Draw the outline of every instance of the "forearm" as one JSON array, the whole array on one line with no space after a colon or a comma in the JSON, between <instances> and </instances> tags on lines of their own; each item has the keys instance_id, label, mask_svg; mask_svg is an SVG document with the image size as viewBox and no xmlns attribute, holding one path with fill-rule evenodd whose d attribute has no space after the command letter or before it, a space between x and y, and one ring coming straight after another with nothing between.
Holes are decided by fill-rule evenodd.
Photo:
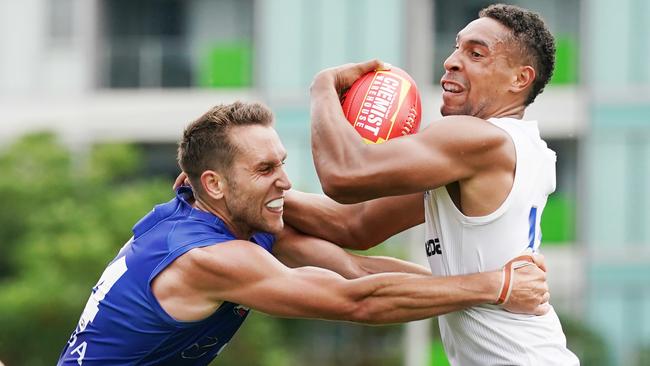
<instances>
[{"instance_id":1,"label":"forearm","mask_svg":"<svg viewBox=\"0 0 650 366\"><path fill-rule=\"evenodd\" d=\"M352 320L364 323L380 324L402 322L427 318L486 303L494 303L499 289L500 272L487 272L477 274L448 277L435 277L406 274L385 273L365 277L350 282L360 282L367 281L372 290L357 295L362 298L356 301L360 304L356 309Z\"/></svg>"},{"instance_id":2,"label":"forearm","mask_svg":"<svg viewBox=\"0 0 650 366\"><path fill-rule=\"evenodd\" d=\"M284 229L278 236L273 248L273 253L275 257L287 266L292 268L308 266L320 267L335 272L348 279L353 279L377 273L388 272L398 272L430 275L429 271L425 268L416 264L390 257L368 256L357 255L346 251L340 247L328 241L312 236L305 235L295 230L289 225L285 225Z\"/></svg>"},{"instance_id":3,"label":"forearm","mask_svg":"<svg viewBox=\"0 0 650 366\"><path fill-rule=\"evenodd\" d=\"M384 256L365 256L353 254L350 254L356 263L356 267L360 269L359 273L363 276L380 273L391 272L407 273L423 275L431 275L431 271L427 268L418 264L392 257Z\"/></svg>"},{"instance_id":4,"label":"forearm","mask_svg":"<svg viewBox=\"0 0 650 366\"><path fill-rule=\"evenodd\" d=\"M339 320L368 324L389 324L424 319L482 304L496 302L500 273L493 272L451 277L437 277L400 273L382 273L351 280L346 280L332 272L314 267L301 267L294 269L279 281L265 281L246 290L252 294L253 303L236 297L227 297L228 301L237 302L274 316Z\"/></svg>"},{"instance_id":5,"label":"forearm","mask_svg":"<svg viewBox=\"0 0 650 366\"><path fill-rule=\"evenodd\" d=\"M340 202L339 192L342 187L346 188L349 182L347 181L353 171L361 167L360 158L365 147L361 139L345 118L331 74L324 73L317 76L311 88L311 114L312 154L317 173L324 191L329 196Z\"/></svg>"},{"instance_id":6,"label":"forearm","mask_svg":"<svg viewBox=\"0 0 650 366\"><path fill-rule=\"evenodd\" d=\"M378 324L401 322L426 318L485 303L495 303L501 291L502 271L447 277L400 273L381 273L350 280L326 269L311 267L288 268L262 248L250 242L233 240L227 244L193 249L173 263L177 271L175 288L180 285L193 290L208 305L228 301L244 305L272 315L291 317L304 317ZM545 273L535 266L528 265L515 270L517 275L513 277L510 305L516 298L520 312L530 313L548 300Z\"/></svg>"},{"instance_id":7,"label":"forearm","mask_svg":"<svg viewBox=\"0 0 650 366\"><path fill-rule=\"evenodd\" d=\"M327 240L345 248L359 250L364 250L383 242L398 233L424 222L423 193L400 196L385 197L361 203L351 204L341 204L323 195L306 193L292 190L285 193L284 218L287 223L304 233Z\"/></svg>"},{"instance_id":8,"label":"forearm","mask_svg":"<svg viewBox=\"0 0 650 366\"><path fill-rule=\"evenodd\" d=\"M323 195L307 193L294 190L290 190L285 193L285 201L283 217L286 223L306 234L330 241L344 247L352 249L358 249L352 221L355 220L361 215L362 209L362 204L354 205L342 205Z\"/></svg>"}]
</instances>

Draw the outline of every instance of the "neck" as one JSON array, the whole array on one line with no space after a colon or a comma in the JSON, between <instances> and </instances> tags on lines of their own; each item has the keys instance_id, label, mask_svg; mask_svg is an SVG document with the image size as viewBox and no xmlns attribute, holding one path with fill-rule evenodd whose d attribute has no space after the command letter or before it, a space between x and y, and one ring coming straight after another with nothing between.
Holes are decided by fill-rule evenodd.
<instances>
[{"instance_id":1,"label":"neck","mask_svg":"<svg viewBox=\"0 0 650 366\"><path fill-rule=\"evenodd\" d=\"M211 213L220 218L225 224L228 229L237 239L244 240L248 240L253 234L250 230L246 230L235 224L234 220L231 219L227 213L227 209L224 207L219 207L220 205L215 204L205 201L199 197L195 195L195 200L192 206L197 209Z\"/></svg>"},{"instance_id":2,"label":"neck","mask_svg":"<svg viewBox=\"0 0 650 366\"><path fill-rule=\"evenodd\" d=\"M526 107L521 103L512 103L514 104L504 106L495 112L490 114L490 116L484 119L493 118L508 118L523 119Z\"/></svg>"}]
</instances>

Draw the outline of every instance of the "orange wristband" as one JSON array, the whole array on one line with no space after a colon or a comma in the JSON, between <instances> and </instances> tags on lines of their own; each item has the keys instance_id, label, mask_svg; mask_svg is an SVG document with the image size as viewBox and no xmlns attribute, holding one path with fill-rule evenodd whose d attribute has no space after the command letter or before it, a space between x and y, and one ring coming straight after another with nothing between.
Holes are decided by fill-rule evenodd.
<instances>
[{"instance_id":1,"label":"orange wristband","mask_svg":"<svg viewBox=\"0 0 650 366\"><path fill-rule=\"evenodd\" d=\"M534 264L532 256L528 255L521 255L511 260L503 267L502 272L502 283L499 292L496 304L499 305L504 303L508 301L510 294L512 290L512 279L514 275L514 270L521 267L528 265Z\"/></svg>"}]
</instances>

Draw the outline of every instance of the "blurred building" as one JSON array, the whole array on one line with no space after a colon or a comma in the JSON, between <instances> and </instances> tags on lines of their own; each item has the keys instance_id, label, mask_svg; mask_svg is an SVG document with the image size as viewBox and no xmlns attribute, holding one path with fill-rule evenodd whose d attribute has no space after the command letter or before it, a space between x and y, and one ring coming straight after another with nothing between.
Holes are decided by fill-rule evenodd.
<instances>
[{"instance_id":1,"label":"blurred building","mask_svg":"<svg viewBox=\"0 0 650 366\"><path fill-rule=\"evenodd\" d=\"M607 339L614 352L615 362L621 365L650 364L650 289L650 214L650 48L650 3L639 0L625 0L614 3L600 0L587 2L583 13L585 49L583 53L584 76L588 94L589 129L583 145L584 165L581 196L584 225L583 236L586 245L587 277L586 317Z\"/></svg>"},{"instance_id":2,"label":"blurred building","mask_svg":"<svg viewBox=\"0 0 650 366\"><path fill-rule=\"evenodd\" d=\"M52 129L81 156L90 145L110 141L129 141L139 144L146 153L150 174L175 175L175 144L184 126L214 104L240 99L265 101L276 113L277 127L289 153L288 172L297 189L319 191L309 149L309 107L308 88L314 74L322 68L377 57L408 70L419 84L425 105L424 122L439 118L440 90L438 83L445 58L452 50L456 33L490 1L480 0L356 0L0 0L0 142L4 145L27 131ZM544 249L549 261L553 302L560 312L582 319L600 332L611 349L612 365L639 363L650 343L650 175L650 5L643 0L561 0L510 2L541 12L557 39L557 69L550 85L529 109L526 118L539 120L543 135L558 155L558 191L550 198L543 219ZM416 253L421 250L418 235L409 235ZM417 327L406 331L412 341L419 337ZM408 364L421 364L414 355Z\"/></svg>"}]
</instances>

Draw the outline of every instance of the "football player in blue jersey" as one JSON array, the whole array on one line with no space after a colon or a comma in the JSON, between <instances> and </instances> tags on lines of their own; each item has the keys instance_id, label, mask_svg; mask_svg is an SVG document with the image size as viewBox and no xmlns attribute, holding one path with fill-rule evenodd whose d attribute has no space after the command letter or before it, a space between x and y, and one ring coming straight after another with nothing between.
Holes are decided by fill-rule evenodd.
<instances>
[{"instance_id":1,"label":"football player in blue jersey","mask_svg":"<svg viewBox=\"0 0 650 366\"><path fill-rule=\"evenodd\" d=\"M133 227L133 236L108 266L93 289L76 328L60 356L58 365L205 365L211 362L226 345L243 322L251 308L274 316L339 320L376 324L400 322L425 318L479 304L496 302L504 284L512 293L506 306L515 311L538 313L545 311L541 305L549 299L543 260L536 256L537 264L518 268L510 286L504 283L501 271L442 278L434 277L423 267L393 258L354 255L331 243L302 234L283 225L284 194L292 186L283 168L287 153L273 127L273 114L259 103L236 103L216 106L187 127L179 145L178 161L191 186L177 187L175 199L156 207Z\"/></svg>"}]
</instances>

